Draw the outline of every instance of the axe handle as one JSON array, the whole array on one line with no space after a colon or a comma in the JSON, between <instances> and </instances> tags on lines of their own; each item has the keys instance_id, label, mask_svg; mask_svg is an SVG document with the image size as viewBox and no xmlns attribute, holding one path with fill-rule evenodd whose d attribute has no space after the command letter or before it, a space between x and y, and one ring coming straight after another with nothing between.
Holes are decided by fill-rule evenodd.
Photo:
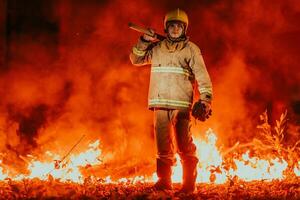
<instances>
[{"instance_id":1,"label":"axe handle","mask_svg":"<svg viewBox=\"0 0 300 200\"><path fill-rule=\"evenodd\" d=\"M129 28L130 28L134 30L148 35L152 37L156 37L159 40L164 40L166 37L162 35L156 33L152 33L149 29L142 27L131 22L128 23Z\"/></svg>"}]
</instances>

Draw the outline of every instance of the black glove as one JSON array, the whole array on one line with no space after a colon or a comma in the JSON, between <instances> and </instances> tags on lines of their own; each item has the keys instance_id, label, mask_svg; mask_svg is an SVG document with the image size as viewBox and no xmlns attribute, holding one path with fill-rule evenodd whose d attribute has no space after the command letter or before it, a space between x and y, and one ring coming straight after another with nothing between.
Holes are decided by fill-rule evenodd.
<instances>
[{"instance_id":1,"label":"black glove","mask_svg":"<svg viewBox=\"0 0 300 200\"><path fill-rule=\"evenodd\" d=\"M205 101L201 100L199 100L193 105L192 112L192 116L196 119L201 121L205 121L207 119L212 115L212 111L210 102Z\"/></svg>"}]
</instances>

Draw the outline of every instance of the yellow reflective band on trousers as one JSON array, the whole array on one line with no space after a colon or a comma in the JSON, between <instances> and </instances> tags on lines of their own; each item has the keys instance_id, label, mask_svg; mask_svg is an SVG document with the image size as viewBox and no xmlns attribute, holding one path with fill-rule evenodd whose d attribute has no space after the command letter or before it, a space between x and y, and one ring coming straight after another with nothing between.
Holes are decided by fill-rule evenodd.
<instances>
[{"instance_id":1,"label":"yellow reflective band on trousers","mask_svg":"<svg viewBox=\"0 0 300 200\"><path fill-rule=\"evenodd\" d=\"M147 51L144 51L140 50L135 47L134 46L132 50L135 55L140 56L144 56L146 52Z\"/></svg>"},{"instance_id":2,"label":"yellow reflective band on trousers","mask_svg":"<svg viewBox=\"0 0 300 200\"><path fill-rule=\"evenodd\" d=\"M187 108L191 106L191 103L186 101L175 100L167 99L150 99L149 102L150 107L152 105L167 105L165 104L172 106L182 107L186 107Z\"/></svg>"},{"instance_id":3,"label":"yellow reflective band on trousers","mask_svg":"<svg viewBox=\"0 0 300 200\"><path fill-rule=\"evenodd\" d=\"M191 75L189 71L190 70L185 69L181 67L171 67L165 66L161 66L159 67L153 67L151 68L151 72L156 73L174 73L183 74L189 76Z\"/></svg>"}]
</instances>

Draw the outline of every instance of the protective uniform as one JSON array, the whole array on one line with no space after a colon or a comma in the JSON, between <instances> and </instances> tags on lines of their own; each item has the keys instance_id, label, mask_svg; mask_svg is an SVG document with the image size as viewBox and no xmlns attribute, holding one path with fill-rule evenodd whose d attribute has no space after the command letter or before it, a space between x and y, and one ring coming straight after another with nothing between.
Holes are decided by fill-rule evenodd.
<instances>
[{"instance_id":1,"label":"protective uniform","mask_svg":"<svg viewBox=\"0 0 300 200\"><path fill-rule=\"evenodd\" d=\"M212 97L212 86L211 81L203 60L200 49L184 35L175 41L168 37L165 40L154 43L146 41L141 37L133 48L130 57L132 64L139 66L151 64L151 73L148 97L148 108L154 111L154 126L158 153L157 156L157 174L159 178L158 184L165 185L167 189L171 182L171 166L175 163L173 138L176 139L178 150L183 166L183 187L191 188L195 187L196 171L196 167L198 160L195 154L196 150L190 131L190 111L193 99L194 82L197 81L200 94L200 99L210 102ZM184 11L178 9L168 13L165 18L164 25L166 30L168 27L168 23L174 21L179 21L185 23L185 31L188 25L188 21L187 16Z\"/></svg>"}]
</instances>

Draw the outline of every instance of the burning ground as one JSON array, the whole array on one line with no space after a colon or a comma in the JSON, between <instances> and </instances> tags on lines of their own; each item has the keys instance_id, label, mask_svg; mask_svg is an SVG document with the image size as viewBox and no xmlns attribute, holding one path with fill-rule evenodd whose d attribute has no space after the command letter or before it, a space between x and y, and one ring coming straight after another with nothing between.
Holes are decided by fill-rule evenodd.
<instances>
[{"instance_id":1,"label":"burning ground","mask_svg":"<svg viewBox=\"0 0 300 200\"><path fill-rule=\"evenodd\" d=\"M132 184L128 184L124 183L120 184L104 184L100 182L90 182L88 181L80 185L72 183L64 184L52 181L29 180L31 181L15 182L10 182L6 185L1 184L1 189L2 199L14 199L18 198L27 199L25 198L32 199L34 198L39 199L43 198L50 199L131 199L225 199L299 199L299 185L293 181L287 181L283 182L275 181L271 183L256 181L249 183L240 182L240 183L233 185L222 185L200 184L197 185L197 193L188 195L182 194L178 195L172 192L156 192L151 189L151 184L140 183ZM179 185L175 183L175 188L179 190Z\"/></svg>"},{"instance_id":2,"label":"burning ground","mask_svg":"<svg viewBox=\"0 0 300 200\"><path fill-rule=\"evenodd\" d=\"M71 153L84 138L84 134L64 156L56 155L49 151L45 152L44 158L48 157L48 161L39 161L37 157L30 155L19 157L28 164L27 174L17 174L13 177L8 165L3 164L0 169L1 173L0 191L3 199L61 198L74 199L197 199L300 199L300 182L299 140L292 145L283 145L283 139L287 130L287 113L282 114L275 127L269 126L267 111L260 116L261 124L257 126L259 130L259 137L255 138L250 142L241 144L237 143L232 147L222 151L216 145L217 137L210 128L206 133L204 138L194 140L197 146L199 159L197 183L197 192L193 194L177 194L176 192L180 187L182 168L179 162L174 168L172 179L174 183L174 191L157 192L152 189L153 182L157 180L156 174L149 175L150 168L138 161L135 166L131 166L126 163L110 166L104 161L99 140L89 144L86 150L79 153ZM124 174L129 177L115 178ZM103 172L109 174L105 178Z\"/></svg>"},{"instance_id":3,"label":"burning ground","mask_svg":"<svg viewBox=\"0 0 300 200\"><path fill-rule=\"evenodd\" d=\"M149 67L135 68L129 62L128 55L139 34L128 29L127 23L131 21L153 28L162 33L162 19L166 11L179 7L187 11L190 21L188 33L191 40L200 46L214 86L213 117L203 124L193 122L192 130L197 144L200 161L198 181L200 183L198 196L204 198L214 198L214 193L223 199L243 197L299 198L299 131L300 95L299 88L300 76L298 72L300 43L299 16L300 8L296 0L266 2L258 0L251 1L190 1L186 3L174 1L87 1L83 2L74 0L45 2L36 0L26 1L4 1L0 3L1 40L0 59L0 133L2 194L21 197L57 196L75 194L90 197L118 197L118 192L142 198L143 192L152 198L147 188L155 179L155 153L151 111L147 111L147 95L149 75ZM174 170L173 181L180 182L180 164ZM56 193L49 186L70 188ZM266 108L269 114L263 113Z\"/></svg>"}]
</instances>

